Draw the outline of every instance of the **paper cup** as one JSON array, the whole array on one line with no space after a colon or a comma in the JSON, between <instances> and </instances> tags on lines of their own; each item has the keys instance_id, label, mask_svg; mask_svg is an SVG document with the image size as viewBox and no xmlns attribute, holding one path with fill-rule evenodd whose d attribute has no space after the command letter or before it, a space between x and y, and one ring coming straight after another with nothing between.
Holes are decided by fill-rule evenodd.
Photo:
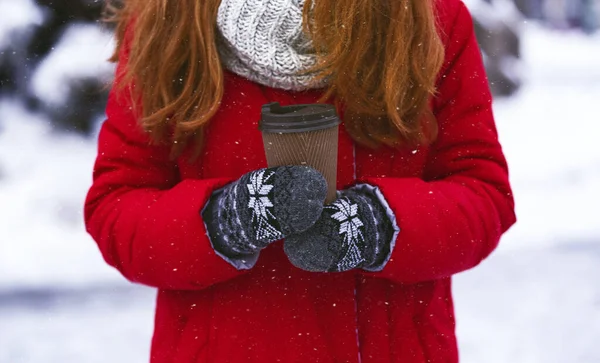
<instances>
[{"instance_id":1,"label":"paper cup","mask_svg":"<svg viewBox=\"0 0 600 363\"><path fill-rule=\"evenodd\" d=\"M297 105L283 107L276 103L272 103L263 106L261 119L258 126L262 133L266 158L269 167L274 167L288 165L304 165L309 166L321 172L327 181L328 189L326 204L336 200L337 159L338 143L338 131L340 120L333 106L321 104Z\"/></svg>"}]
</instances>

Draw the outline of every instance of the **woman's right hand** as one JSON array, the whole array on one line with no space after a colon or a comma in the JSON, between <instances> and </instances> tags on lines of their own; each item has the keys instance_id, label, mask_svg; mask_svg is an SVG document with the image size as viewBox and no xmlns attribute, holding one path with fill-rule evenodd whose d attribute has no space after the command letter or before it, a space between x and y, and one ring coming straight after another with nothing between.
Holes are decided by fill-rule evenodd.
<instances>
[{"instance_id":1,"label":"woman's right hand","mask_svg":"<svg viewBox=\"0 0 600 363\"><path fill-rule=\"evenodd\" d=\"M327 184L322 174L308 166L283 166L274 168L255 170L244 175L238 180L215 192L202 212L214 248L219 252L229 257L254 254L271 243L291 235L307 231L318 219L322 212L327 191Z\"/></svg>"}]
</instances>

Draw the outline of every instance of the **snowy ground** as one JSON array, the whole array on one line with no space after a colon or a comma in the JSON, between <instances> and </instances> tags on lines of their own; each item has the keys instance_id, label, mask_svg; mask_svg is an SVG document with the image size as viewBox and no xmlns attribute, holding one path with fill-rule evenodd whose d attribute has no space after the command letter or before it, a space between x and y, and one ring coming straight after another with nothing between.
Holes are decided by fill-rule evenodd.
<instances>
[{"instance_id":1,"label":"snowy ground","mask_svg":"<svg viewBox=\"0 0 600 363\"><path fill-rule=\"evenodd\" d=\"M600 362L600 352L594 344L600 341L600 214L596 209L600 201L600 149L596 140L600 132L597 104L600 99L600 37L587 38L577 34L551 33L529 25L524 36L526 85L514 99L498 101L495 106L499 131L512 172L519 222L506 236L498 251L478 268L458 276L455 284L458 325L462 362L583 363ZM81 209L90 178L95 149L94 141L53 132L39 117L27 113L15 101L3 100L0 104L0 288L0 363L117 362L147 362L155 294L149 289L131 286L104 264L93 242L84 232Z\"/></svg>"},{"instance_id":2,"label":"snowy ground","mask_svg":"<svg viewBox=\"0 0 600 363\"><path fill-rule=\"evenodd\" d=\"M0 293L0 363L147 363L149 359L149 350L153 319L153 301L155 294L150 289L127 286L104 286L93 285L85 289L75 289L56 287L49 287L45 289L4 291Z\"/></svg>"}]
</instances>

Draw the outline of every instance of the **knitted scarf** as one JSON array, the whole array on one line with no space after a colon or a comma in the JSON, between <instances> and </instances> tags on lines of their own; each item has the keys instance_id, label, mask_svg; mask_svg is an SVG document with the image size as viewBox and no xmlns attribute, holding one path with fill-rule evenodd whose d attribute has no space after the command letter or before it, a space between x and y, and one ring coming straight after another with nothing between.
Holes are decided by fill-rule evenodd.
<instances>
[{"instance_id":1,"label":"knitted scarf","mask_svg":"<svg viewBox=\"0 0 600 363\"><path fill-rule=\"evenodd\" d=\"M325 86L312 81L314 75L304 73L317 61L310 41L302 30L302 11L305 0L222 0L217 16L218 46L221 59L225 67L232 72L253 81L266 86L288 90L298 91Z\"/></svg>"}]
</instances>

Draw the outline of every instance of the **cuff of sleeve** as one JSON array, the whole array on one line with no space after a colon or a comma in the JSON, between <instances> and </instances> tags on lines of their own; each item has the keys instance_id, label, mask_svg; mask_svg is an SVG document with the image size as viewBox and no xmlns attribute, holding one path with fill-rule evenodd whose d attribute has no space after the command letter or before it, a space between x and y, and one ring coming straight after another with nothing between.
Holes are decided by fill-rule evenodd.
<instances>
[{"instance_id":1,"label":"cuff of sleeve","mask_svg":"<svg viewBox=\"0 0 600 363\"><path fill-rule=\"evenodd\" d=\"M225 261L238 270L242 271L243 270L248 270L254 267L258 260L260 253L258 252L254 254L233 257L229 257L222 253L217 250L210 240L211 244L216 254L220 257Z\"/></svg>"},{"instance_id":2,"label":"cuff of sleeve","mask_svg":"<svg viewBox=\"0 0 600 363\"><path fill-rule=\"evenodd\" d=\"M216 217L215 211L210 210L212 205L211 200L216 196L221 193L224 188L221 188L214 191L212 195L200 212L201 216L211 216L207 218L205 217L203 219L207 233L207 237L216 255L217 255L236 269L239 270L248 270L254 267L257 262L260 253L258 252L254 254L230 256L220 251L217 245L215 244L210 232L214 230L212 225L219 222Z\"/></svg>"},{"instance_id":3,"label":"cuff of sleeve","mask_svg":"<svg viewBox=\"0 0 600 363\"><path fill-rule=\"evenodd\" d=\"M394 233L390 242L389 250L382 262L378 264L363 268L363 270L371 272L379 272L383 270L390 259L394 250L399 233L400 233L400 229L397 223L396 217L388 202L379 188L369 184L358 184L351 189L369 195L376 198L384 209L387 216L392 226Z\"/></svg>"}]
</instances>

